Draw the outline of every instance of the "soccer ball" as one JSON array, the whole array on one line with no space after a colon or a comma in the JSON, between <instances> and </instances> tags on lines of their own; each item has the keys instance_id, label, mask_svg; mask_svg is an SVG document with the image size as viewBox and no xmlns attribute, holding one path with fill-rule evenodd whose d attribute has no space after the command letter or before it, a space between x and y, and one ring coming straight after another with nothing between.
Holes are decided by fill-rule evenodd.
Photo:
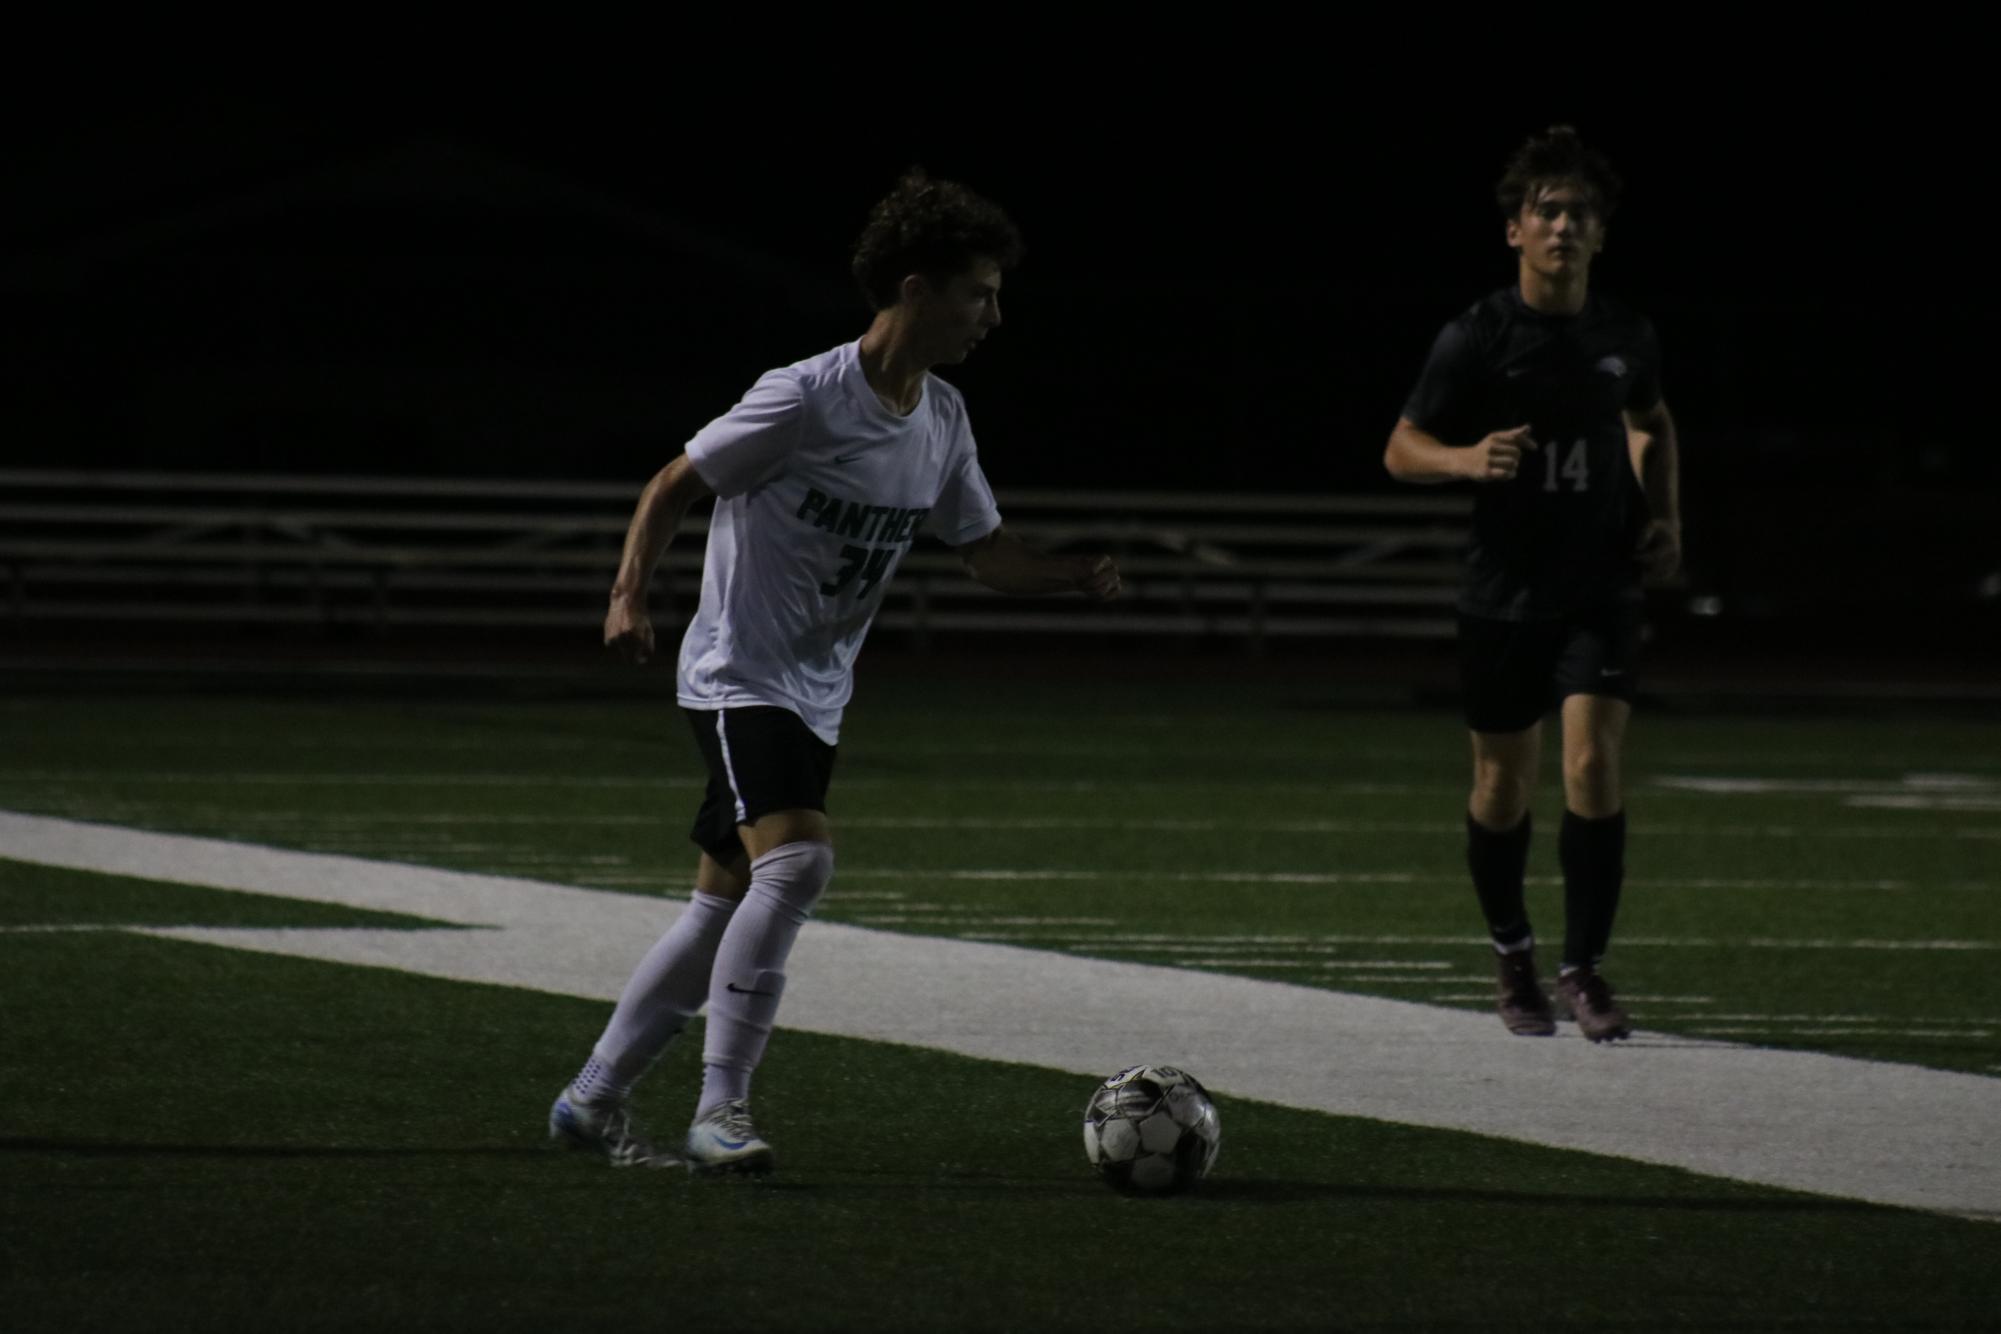
<instances>
[{"instance_id":1,"label":"soccer ball","mask_svg":"<svg viewBox=\"0 0 2001 1334\"><path fill-rule=\"evenodd\" d=\"M1186 1072L1167 1066L1133 1066L1107 1079L1093 1093L1085 1110L1083 1133L1087 1158L1109 1184L1125 1192L1162 1195L1189 1188L1206 1176L1219 1153L1220 1123L1217 1111L1200 1082Z\"/></svg>"}]
</instances>

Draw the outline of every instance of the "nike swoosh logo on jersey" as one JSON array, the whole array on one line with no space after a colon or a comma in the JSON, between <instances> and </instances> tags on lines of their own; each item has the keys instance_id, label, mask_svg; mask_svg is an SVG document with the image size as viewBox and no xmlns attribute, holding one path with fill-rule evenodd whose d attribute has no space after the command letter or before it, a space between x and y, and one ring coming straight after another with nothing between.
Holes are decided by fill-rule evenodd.
<instances>
[{"instance_id":1,"label":"nike swoosh logo on jersey","mask_svg":"<svg viewBox=\"0 0 2001 1334\"><path fill-rule=\"evenodd\" d=\"M836 456L832 461L838 465L850 463L859 459L863 456L859 453L849 454L850 455Z\"/></svg>"}]
</instances>

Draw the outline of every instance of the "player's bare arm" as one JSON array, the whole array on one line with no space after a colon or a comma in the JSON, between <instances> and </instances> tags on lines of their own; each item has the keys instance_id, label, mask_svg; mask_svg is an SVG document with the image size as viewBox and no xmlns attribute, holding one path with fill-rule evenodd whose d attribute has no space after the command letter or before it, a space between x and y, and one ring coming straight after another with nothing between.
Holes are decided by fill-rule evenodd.
<instances>
[{"instance_id":1,"label":"player's bare arm","mask_svg":"<svg viewBox=\"0 0 2001 1334\"><path fill-rule=\"evenodd\" d=\"M648 661L655 649L654 632L647 611L647 590L655 565L672 540L689 506L713 494L684 453L665 466L643 489L627 534L604 626L604 643L640 664Z\"/></svg>"},{"instance_id":2,"label":"player's bare arm","mask_svg":"<svg viewBox=\"0 0 2001 1334\"><path fill-rule=\"evenodd\" d=\"M1677 429L1664 399L1645 411L1627 410L1624 415L1632 464L1647 499L1649 517L1636 551L1648 578L1659 582L1674 576L1682 560Z\"/></svg>"},{"instance_id":3,"label":"player's bare arm","mask_svg":"<svg viewBox=\"0 0 2001 1334\"><path fill-rule=\"evenodd\" d=\"M1109 555L1062 555L1039 552L1002 527L980 539L954 548L973 578L986 587L1008 595L1036 595L1076 591L1100 602L1118 597L1122 583L1115 563Z\"/></svg>"},{"instance_id":4,"label":"player's bare arm","mask_svg":"<svg viewBox=\"0 0 2001 1334\"><path fill-rule=\"evenodd\" d=\"M1471 446L1450 446L1406 418L1400 418L1391 436L1383 458L1386 469L1399 481L1421 484L1434 484L1463 480L1485 483L1510 480L1517 475L1524 453L1539 448L1527 425L1491 433Z\"/></svg>"}]
</instances>

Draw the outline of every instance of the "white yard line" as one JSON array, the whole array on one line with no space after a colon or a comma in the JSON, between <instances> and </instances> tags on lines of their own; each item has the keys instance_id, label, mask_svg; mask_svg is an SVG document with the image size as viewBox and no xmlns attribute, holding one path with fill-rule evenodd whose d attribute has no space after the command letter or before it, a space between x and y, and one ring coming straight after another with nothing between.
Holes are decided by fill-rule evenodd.
<instances>
[{"instance_id":1,"label":"white yard line","mask_svg":"<svg viewBox=\"0 0 2001 1334\"><path fill-rule=\"evenodd\" d=\"M1086 882L1143 880L1155 882L1199 883L1237 883L1283 885L1409 885L1419 878L1403 872L1275 872L1138 870L1109 872L1088 869L1058 868L1039 870L1007 868L916 869L863 867L843 871L843 878L862 881L897 880L1024 882Z\"/></svg>"},{"instance_id":2,"label":"white yard line","mask_svg":"<svg viewBox=\"0 0 2001 1334\"><path fill-rule=\"evenodd\" d=\"M271 787L353 787L532 788L702 788L707 780L691 776L661 776L629 777L596 775L556 776L448 772L400 773L358 772L219 772L196 770L158 770L119 774L119 784L185 786L216 785ZM99 789L104 781L102 773L58 770L16 770L0 773L0 783L83 783Z\"/></svg>"},{"instance_id":3,"label":"white yard line","mask_svg":"<svg viewBox=\"0 0 2001 1334\"><path fill-rule=\"evenodd\" d=\"M1729 1013L1713 1013L1705 1016L1705 1020L1771 1024L1856 1025L1875 1025L1885 1022L1885 1016L1879 1015ZM2001 1017L1948 1018L1944 1017L1929 1017L1926 1022L1937 1025L2001 1026Z\"/></svg>"},{"instance_id":4,"label":"white yard line","mask_svg":"<svg viewBox=\"0 0 2001 1334\"><path fill-rule=\"evenodd\" d=\"M1476 1133L1654 1163L1742 1181L2001 1221L2001 1078L1645 1034L1624 1046L1596 1047L1565 1033L1552 1041L1510 1038L1489 1015L1233 976L818 923L799 940L783 1019L793 1029L934 1048L1096 1077L1139 1060L1167 1060L1198 1071L1214 1090L1289 1106ZM679 904L601 891L0 813L0 856L29 862L395 912L496 931L150 928L144 934L611 1001Z\"/></svg>"},{"instance_id":5,"label":"white yard line","mask_svg":"<svg viewBox=\"0 0 2001 1334\"><path fill-rule=\"evenodd\" d=\"M226 773L197 770L157 770L119 774L119 785L305 787L471 788L544 790L551 789L702 789L707 779L689 774L629 776L435 772L248 772ZM1067 779L964 776L927 778L928 788L980 791L1076 792L1207 791L1214 785L1210 778L1147 778ZM1308 790L1318 795L1410 795L1459 791L1460 784L1347 781L1313 784L1309 790L1294 782L1267 780L1235 783L1238 791L1289 792ZM0 770L0 786L16 784L101 786L104 777L98 771L40 770ZM848 773L840 780L843 791L908 786L906 778Z\"/></svg>"},{"instance_id":6,"label":"white yard line","mask_svg":"<svg viewBox=\"0 0 2001 1334\"><path fill-rule=\"evenodd\" d=\"M1619 936L1619 949L1658 948L1816 950L1987 952L2001 951L2001 942L1963 939L1899 940L1773 937L1723 938ZM1033 944L1041 948L1075 950L1114 949L1138 953L1141 942L1199 940L1205 938L1125 933L1078 935L998 931L969 934L969 938L1001 943ZM1334 945L1471 946L1478 938L1472 935L1378 935L1326 935L1314 939ZM1230 939L1257 940L1257 936Z\"/></svg>"},{"instance_id":7,"label":"white yard line","mask_svg":"<svg viewBox=\"0 0 2001 1334\"><path fill-rule=\"evenodd\" d=\"M887 880L1066 882L1117 882L1234 883L1280 886L1410 885L1460 882L1461 876L1421 875L1413 872L1203 871L1165 871L1140 868L1110 871L1078 868L896 868L863 866L843 868L843 880L871 882ZM1911 882L1897 879L1764 878L1699 878L1627 879L1628 888L1663 891L1680 890L1720 890L1848 892L1896 892L1920 888ZM1924 886L1928 891L1946 888L1969 892L1990 892L2001 887L1989 882L1966 881ZM1559 876L1528 876L1525 882L1532 886L1555 886L1563 883Z\"/></svg>"},{"instance_id":8,"label":"white yard line","mask_svg":"<svg viewBox=\"0 0 2001 1334\"><path fill-rule=\"evenodd\" d=\"M124 816L163 814L173 817L194 809L217 824L263 834L309 834L325 844L329 831L385 829L396 839L382 846L403 846L421 829L581 827L642 828L676 824L674 818L657 814L407 811L313 813L125 802L115 805ZM1462 826L1446 820L1289 819L1248 821L1174 818L861 816L842 813L834 821L841 829L922 832L1116 832L1203 834L1219 832L1374 837L1384 834L1462 835ZM1898 825L1842 825L1811 829L1814 838L1897 841L2001 838L2001 827ZM1801 826L1784 824L1688 825L1640 820L1632 826L1635 837L1784 838L1809 833ZM207 775L191 773L142 775L146 781L167 784L203 782L298 784L332 781L340 785L402 785L406 778L380 775ZM531 781L514 776L467 778L426 775L407 779L476 786L533 786ZM0 787L12 782L97 782L94 774L0 773ZM1896 798L1879 803L1889 809L1958 809L1952 805L1923 806L1931 797ZM694 787L698 782L661 778L659 786Z\"/></svg>"},{"instance_id":9,"label":"white yard line","mask_svg":"<svg viewBox=\"0 0 2001 1334\"><path fill-rule=\"evenodd\" d=\"M1805 1025L1801 1026L1730 1025L1704 1026L1704 1031L1712 1034L1743 1037L1776 1036L1812 1039L1864 1037L1871 1038L1933 1038L1963 1040L1970 1039L1985 1039L1992 1036L1991 1030Z\"/></svg>"},{"instance_id":10,"label":"white yard line","mask_svg":"<svg viewBox=\"0 0 2001 1334\"><path fill-rule=\"evenodd\" d=\"M65 923L50 924L32 924L0 925L0 934L40 934L111 931L146 931L154 928L146 924Z\"/></svg>"},{"instance_id":11,"label":"white yard line","mask_svg":"<svg viewBox=\"0 0 2001 1334\"><path fill-rule=\"evenodd\" d=\"M1959 774L1909 774L1897 779L1843 779L1686 775L1657 775L1651 781L1655 786L1714 795L1775 795L1794 796L1906 794L1927 795L2001 795L2001 779L1981 775Z\"/></svg>"}]
</instances>

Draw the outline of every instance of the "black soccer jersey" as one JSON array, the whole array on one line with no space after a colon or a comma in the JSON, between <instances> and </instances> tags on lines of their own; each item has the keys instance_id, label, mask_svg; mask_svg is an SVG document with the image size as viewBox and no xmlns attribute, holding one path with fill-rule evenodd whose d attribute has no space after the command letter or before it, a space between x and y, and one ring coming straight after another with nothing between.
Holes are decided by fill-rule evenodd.
<instances>
[{"instance_id":1,"label":"black soccer jersey","mask_svg":"<svg viewBox=\"0 0 2001 1334\"><path fill-rule=\"evenodd\" d=\"M1539 449L1525 452L1517 477L1476 487L1473 536L1458 606L1466 614L1509 620L1547 620L1611 601L1639 599L1641 572L1633 552L1647 509L1631 465L1622 409L1649 410L1661 397L1658 341L1650 322L1595 292L1576 316L1537 313L1512 285L1482 300L1442 329L1402 415L1448 445L1471 445L1494 431L1528 425Z\"/></svg>"}]
</instances>

